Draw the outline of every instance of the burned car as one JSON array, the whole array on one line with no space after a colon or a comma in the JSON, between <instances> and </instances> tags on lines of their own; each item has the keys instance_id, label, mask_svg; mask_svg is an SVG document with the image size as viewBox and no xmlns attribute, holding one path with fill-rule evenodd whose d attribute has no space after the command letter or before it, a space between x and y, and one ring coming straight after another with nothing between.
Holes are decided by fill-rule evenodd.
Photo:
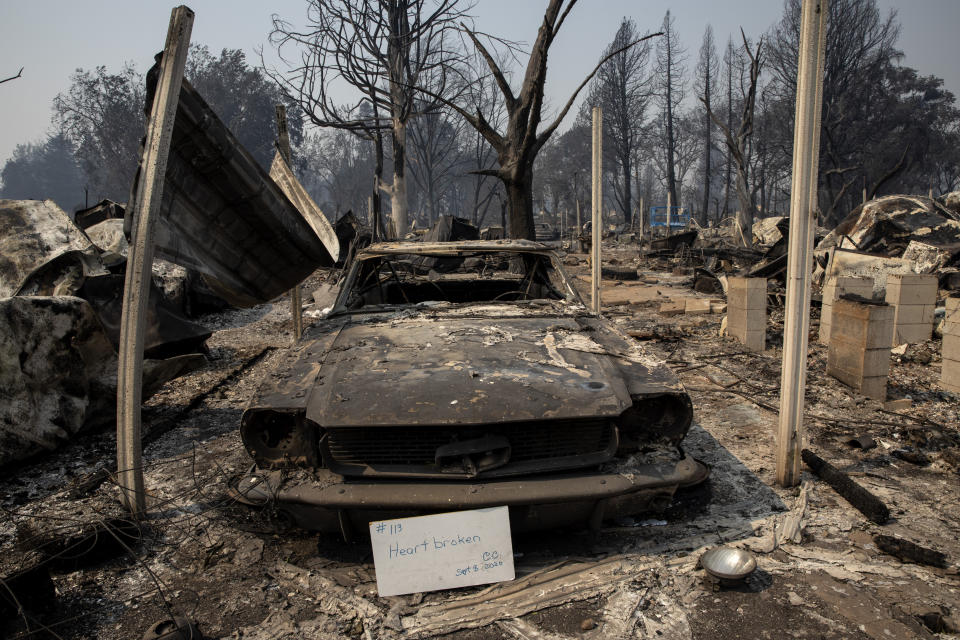
<instances>
[{"instance_id":1,"label":"burned car","mask_svg":"<svg viewBox=\"0 0 960 640\"><path fill-rule=\"evenodd\" d=\"M345 533L366 531L369 520L508 504L514 531L566 525L598 525L604 519L667 507L676 489L706 479L707 467L685 455L680 445L692 422L692 402L672 372L602 318L589 312L565 275L555 253L537 242L514 240L421 243L405 242L372 244L359 252L344 278L335 304L267 378L242 414L241 439L257 466L235 486L245 503L272 505L301 527Z\"/></svg>"}]
</instances>

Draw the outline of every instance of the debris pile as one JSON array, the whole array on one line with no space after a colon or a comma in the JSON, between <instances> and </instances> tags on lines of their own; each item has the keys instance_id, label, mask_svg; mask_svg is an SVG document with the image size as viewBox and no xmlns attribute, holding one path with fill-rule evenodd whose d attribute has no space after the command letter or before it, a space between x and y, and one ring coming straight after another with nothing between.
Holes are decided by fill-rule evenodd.
<instances>
[{"instance_id":1,"label":"debris pile","mask_svg":"<svg viewBox=\"0 0 960 640\"><path fill-rule=\"evenodd\" d=\"M0 357L3 365L0 385L0 464L25 459L38 452L53 449L82 431L110 425L114 418L116 386L116 355L120 337L120 320L126 246L121 220L110 216L88 227L96 243L52 201L0 200ZM211 332L189 320L153 282L148 309L144 397L150 397L164 382L204 364L203 345Z\"/></svg>"}]
</instances>

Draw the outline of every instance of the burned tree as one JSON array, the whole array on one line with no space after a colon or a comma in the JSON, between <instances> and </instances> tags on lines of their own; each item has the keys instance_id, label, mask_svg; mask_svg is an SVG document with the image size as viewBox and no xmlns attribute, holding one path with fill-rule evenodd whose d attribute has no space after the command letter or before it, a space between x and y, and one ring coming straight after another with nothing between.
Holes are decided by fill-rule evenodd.
<instances>
[{"instance_id":1,"label":"burned tree","mask_svg":"<svg viewBox=\"0 0 960 640\"><path fill-rule=\"evenodd\" d=\"M466 159L460 145L464 122L460 117L451 118L448 111L433 110L421 115L412 122L408 130L410 164L409 169L415 185L419 189L421 210L425 212L427 225L432 224L442 212L441 201L448 197L456 178L463 170Z\"/></svg>"},{"instance_id":2,"label":"burned tree","mask_svg":"<svg viewBox=\"0 0 960 640\"><path fill-rule=\"evenodd\" d=\"M680 45L674 25L674 21L668 9L663 22L663 29L664 38L659 41L656 52L657 62L656 73L658 98L661 110L660 115L662 131L663 162L665 167L667 190L675 207L680 204L676 173L678 135L677 112L684 98L684 52Z\"/></svg>"},{"instance_id":3,"label":"burned tree","mask_svg":"<svg viewBox=\"0 0 960 640\"><path fill-rule=\"evenodd\" d=\"M700 225L706 225L710 201L712 176L714 169L712 165L712 157L714 149L713 138L713 127L710 117L719 66L712 27L708 25L705 30L702 44L700 49L695 81L699 99L705 104L703 127L703 194L702 209L699 216Z\"/></svg>"},{"instance_id":4,"label":"burned tree","mask_svg":"<svg viewBox=\"0 0 960 640\"><path fill-rule=\"evenodd\" d=\"M53 102L53 123L57 130L75 148L75 156L96 201L106 196L119 201L125 200L138 163L138 142L144 131L143 107L145 98L143 76L129 63L118 73L109 73L104 65L92 70L77 69L72 76L69 88L57 95Z\"/></svg>"},{"instance_id":5,"label":"burned tree","mask_svg":"<svg viewBox=\"0 0 960 640\"><path fill-rule=\"evenodd\" d=\"M649 79L645 73L650 51L648 42L641 46L625 48L639 37L635 23L631 19L624 18L613 40L604 52L604 56L614 55L599 69L592 85L588 103L603 106L605 134L610 144L616 171L614 196L623 213L625 224L631 225L633 211L632 196L633 161L636 156L646 117L646 108L650 96Z\"/></svg>"},{"instance_id":6,"label":"burned tree","mask_svg":"<svg viewBox=\"0 0 960 640\"><path fill-rule=\"evenodd\" d=\"M498 177L505 186L509 204L510 236L516 238L533 238L533 167L537 154L555 131L568 112L577 96L605 62L626 49L657 34L648 35L606 55L578 86L554 120L540 132L549 48L577 0L550 0L545 12L543 22L534 41L519 93L515 94L501 67L486 46L482 44L476 33L462 24L462 28L490 71L504 100L507 116L506 130L502 133L497 130L479 104L459 105L452 101L445 101L468 121L489 143L497 153L500 168L479 170L482 174Z\"/></svg>"},{"instance_id":7,"label":"burned tree","mask_svg":"<svg viewBox=\"0 0 960 640\"><path fill-rule=\"evenodd\" d=\"M372 142L376 150L375 207L377 211L380 190L390 196L393 236L402 235L407 227L406 148L406 127L423 103L415 100L417 88L427 76L440 81L440 85L429 88L431 94L444 95L444 67L449 64L451 54L446 45L447 33L464 14L457 8L458 0L441 0L428 8L426 0L308 0L307 27L302 31L275 15L270 38L282 58L286 47L293 47L300 53L297 62L287 61L288 69L282 73L273 68L269 73L289 97L297 102L315 125L348 130ZM390 131L392 141L393 179L389 186L383 180L383 131ZM333 96L336 87L345 83L360 95L352 103L338 104Z\"/></svg>"},{"instance_id":8,"label":"burned tree","mask_svg":"<svg viewBox=\"0 0 960 640\"><path fill-rule=\"evenodd\" d=\"M736 187L739 205L737 220L743 242L749 242L753 223L754 203L754 192L749 183L749 160L747 146L753 131L754 113L759 76L763 61L762 54L763 42L762 37L758 42L754 53L746 37L741 29L744 51L749 60L749 83L744 93L739 126L735 132L721 118L702 97L700 98L711 118L724 135L727 148L735 163L737 172Z\"/></svg>"},{"instance_id":9,"label":"burned tree","mask_svg":"<svg viewBox=\"0 0 960 640\"><path fill-rule=\"evenodd\" d=\"M944 90L941 79L923 76L901 63L903 54L898 47L900 27L895 10L882 12L877 0L837 0L830 2L824 64L821 149L819 173L819 201L826 225L835 223L860 202L863 188L868 198L891 193L925 192L935 180L941 161L955 166L956 137L950 133L958 121L953 94ZM800 0L789 0L784 3L784 16L771 32L768 52L773 98L788 105L776 131L781 146L788 147L792 141L793 111L800 25ZM949 188L953 181L948 179L943 186Z\"/></svg>"}]
</instances>

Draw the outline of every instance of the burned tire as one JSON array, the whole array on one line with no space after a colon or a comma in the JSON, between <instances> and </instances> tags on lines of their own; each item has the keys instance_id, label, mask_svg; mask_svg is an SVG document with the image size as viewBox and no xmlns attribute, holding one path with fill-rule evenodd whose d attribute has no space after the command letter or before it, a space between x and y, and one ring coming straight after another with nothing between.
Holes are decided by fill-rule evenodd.
<instances>
[{"instance_id":1,"label":"burned tire","mask_svg":"<svg viewBox=\"0 0 960 640\"><path fill-rule=\"evenodd\" d=\"M608 279L626 281L634 281L639 279L638 271L634 268L605 266L601 268L601 278Z\"/></svg>"}]
</instances>

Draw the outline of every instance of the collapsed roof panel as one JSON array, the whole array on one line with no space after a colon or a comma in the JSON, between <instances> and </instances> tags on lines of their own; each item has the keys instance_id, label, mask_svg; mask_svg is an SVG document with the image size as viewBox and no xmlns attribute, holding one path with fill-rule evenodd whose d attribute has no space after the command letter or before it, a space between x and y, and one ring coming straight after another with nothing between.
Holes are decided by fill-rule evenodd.
<instances>
[{"instance_id":1,"label":"collapsed roof panel","mask_svg":"<svg viewBox=\"0 0 960 640\"><path fill-rule=\"evenodd\" d=\"M278 185L242 146L191 85L183 81L165 177L163 196L155 230L156 255L204 274L218 282L217 293L236 306L251 306L272 299L303 280L317 267L334 265L339 251L332 229L319 235L310 223L329 226L324 216L310 222ZM128 230L132 219L135 212L128 211Z\"/></svg>"}]
</instances>

